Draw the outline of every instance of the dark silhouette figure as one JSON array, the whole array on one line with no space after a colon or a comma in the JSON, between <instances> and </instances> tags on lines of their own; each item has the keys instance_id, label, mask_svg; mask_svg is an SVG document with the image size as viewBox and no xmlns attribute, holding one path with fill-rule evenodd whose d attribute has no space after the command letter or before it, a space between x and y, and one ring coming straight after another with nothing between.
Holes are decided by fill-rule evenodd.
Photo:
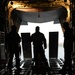
<instances>
[{"instance_id":1,"label":"dark silhouette figure","mask_svg":"<svg viewBox=\"0 0 75 75\"><path fill-rule=\"evenodd\" d=\"M39 31L39 29L40 31L39 26L36 27L36 32L35 33L31 35L31 42L33 42L34 56L34 60L36 65L37 65L39 61L43 61L45 64L45 66L48 66L47 59L45 58L44 49L46 49L47 48L46 39L44 35L44 34Z\"/></svg>"},{"instance_id":2,"label":"dark silhouette figure","mask_svg":"<svg viewBox=\"0 0 75 75\"><path fill-rule=\"evenodd\" d=\"M63 28L65 29L64 34L64 52L65 56L64 54L65 58L64 64L61 71L59 72L62 73L66 73L67 70L70 74L72 70L72 62L71 55L73 51L73 29L69 27L69 23L68 22L64 22L66 23L63 23Z\"/></svg>"},{"instance_id":3,"label":"dark silhouette figure","mask_svg":"<svg viewBox=\"0 0 75 75\"><path fill-rule=\"evenodd\" d=\"M6 43L8 47L9 51L9 57L8 68L11 72L12 70L11 71L12 67L13 63L12 64L14 54L15 54L16 62L16 66L17 70L20 70L20 61L19 57L20 47L19 49L20 38L19 34L17 32L17 28L15 25L11 26L11 32L9 32L6 36Z\"/></svg>"}]
</instances>

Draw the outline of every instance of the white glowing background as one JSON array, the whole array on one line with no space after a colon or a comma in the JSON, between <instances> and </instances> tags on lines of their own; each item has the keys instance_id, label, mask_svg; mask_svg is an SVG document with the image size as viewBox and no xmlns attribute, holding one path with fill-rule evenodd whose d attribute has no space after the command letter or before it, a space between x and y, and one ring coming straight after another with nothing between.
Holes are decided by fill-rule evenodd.
<instances>
[{"instance_id":1,"label":"white glowing background","mask_svg":"<svg viewBox=\"0 0 75 75\"><path fill-rule=\"evenodd\" d=\"M35 27L38 26L40 27L40 32L41 30L42 34L43 32L47 40L47 49L45 51L46 58L49 59L49 32L59 32L58 41L58 60L60 58L64 59L64 53L63 49L64 51L63 46L63 39L64 41L63 33L61 27L61 25L59 24L54 24L54 21L50 21L52 22L40 23L34 23L28 22L28 25L20 25L19 34L21 37L21 33L27 33L27 32L31 34L33 34L35 31ZM21 55L21 59L25 59L23 57L22 44L21 45L21 50L22 54ZM33 50L32 52L32 58L33 56Z\"/></svg>"}]
</instances>

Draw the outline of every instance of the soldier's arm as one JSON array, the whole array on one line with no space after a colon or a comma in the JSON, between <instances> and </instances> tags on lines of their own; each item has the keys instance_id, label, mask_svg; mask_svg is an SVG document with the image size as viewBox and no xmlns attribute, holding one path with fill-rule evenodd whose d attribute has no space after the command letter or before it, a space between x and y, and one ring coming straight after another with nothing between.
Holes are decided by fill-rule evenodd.
<instances>
[{"instance_id":1,"label":"soldier's arm","mask_svg":"<svg viewBox=\"0 0 75 75\"><path fill-rule=\"evenodd\" d=\"M47 48L47 44L45 36L43 34L43 36L44 48L45 50Z\"/></svg>"}]
</instances>

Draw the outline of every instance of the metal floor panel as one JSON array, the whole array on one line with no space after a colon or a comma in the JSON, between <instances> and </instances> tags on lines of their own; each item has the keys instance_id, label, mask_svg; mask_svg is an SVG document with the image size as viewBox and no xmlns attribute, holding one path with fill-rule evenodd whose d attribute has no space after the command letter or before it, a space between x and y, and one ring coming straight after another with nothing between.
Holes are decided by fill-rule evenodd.
<instances>
[{"instance_id":1,"label":"metal floor panel","mask_svg":"<svg viewBox=\"0 0 75 75\"><path fill-rule=\"evenodd\" d=\"M22 66L22 70L18 74L16 70L15 66L13 67L12 73L11 73L7 70L7 67L3 68L0 70L0 75L32 75L31 62L33 61L29 59L26 59L25 61L21 62L21 65L24 65ZM50 66L51 66L53 73L53 75L62 75L62 74L59 74L59 70L61 69L60 67L62 66L60 64L64 64L59 60L58 59L50 59ZM75 72L72 73L71 75L75 75ZM70 74L65 74L65 75L70 75ZM46 75L48 75L47 73ZM34 74L37 75L37 74ZM38 74L41 75L41 74ZM59 65L58 64L59 64Z\"/></svg>"}]
</instances>

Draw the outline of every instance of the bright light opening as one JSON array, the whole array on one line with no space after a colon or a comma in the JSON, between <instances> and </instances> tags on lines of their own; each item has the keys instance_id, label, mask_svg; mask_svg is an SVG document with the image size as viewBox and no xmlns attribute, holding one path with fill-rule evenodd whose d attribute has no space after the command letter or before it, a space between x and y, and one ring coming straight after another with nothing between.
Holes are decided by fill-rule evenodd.
<instances>
[{"instance_id":1,"label":"bright light opening","mask_svg":"<svg viewBox=\"0 0 75 75\"><path fill-rule=\"evenodd\" d=\"M63 49L64 51L63 46L63 41L64 39L63 34L60 23L56 24L54 24L54 21L50 21L52 22L40 23L34 23L28 22L28 25L20 25L19 33L21 37L21 33L28 33L33 34L35 31L35 27L38 26L40 27L40 32L41 30L42 34L43 32L47 40L47 49L45 51L46 58L49 59L49 32L58 32L59 33L58 40L58 60L60 58L64 59L64 53ZM21 45L21 51L24 51L22 49L22 42ZM23 60L23 52L22 53L22 57L21 57ZM33 56L33 50L32 52L32 58Z\"/></svg>"}]
</instances>

